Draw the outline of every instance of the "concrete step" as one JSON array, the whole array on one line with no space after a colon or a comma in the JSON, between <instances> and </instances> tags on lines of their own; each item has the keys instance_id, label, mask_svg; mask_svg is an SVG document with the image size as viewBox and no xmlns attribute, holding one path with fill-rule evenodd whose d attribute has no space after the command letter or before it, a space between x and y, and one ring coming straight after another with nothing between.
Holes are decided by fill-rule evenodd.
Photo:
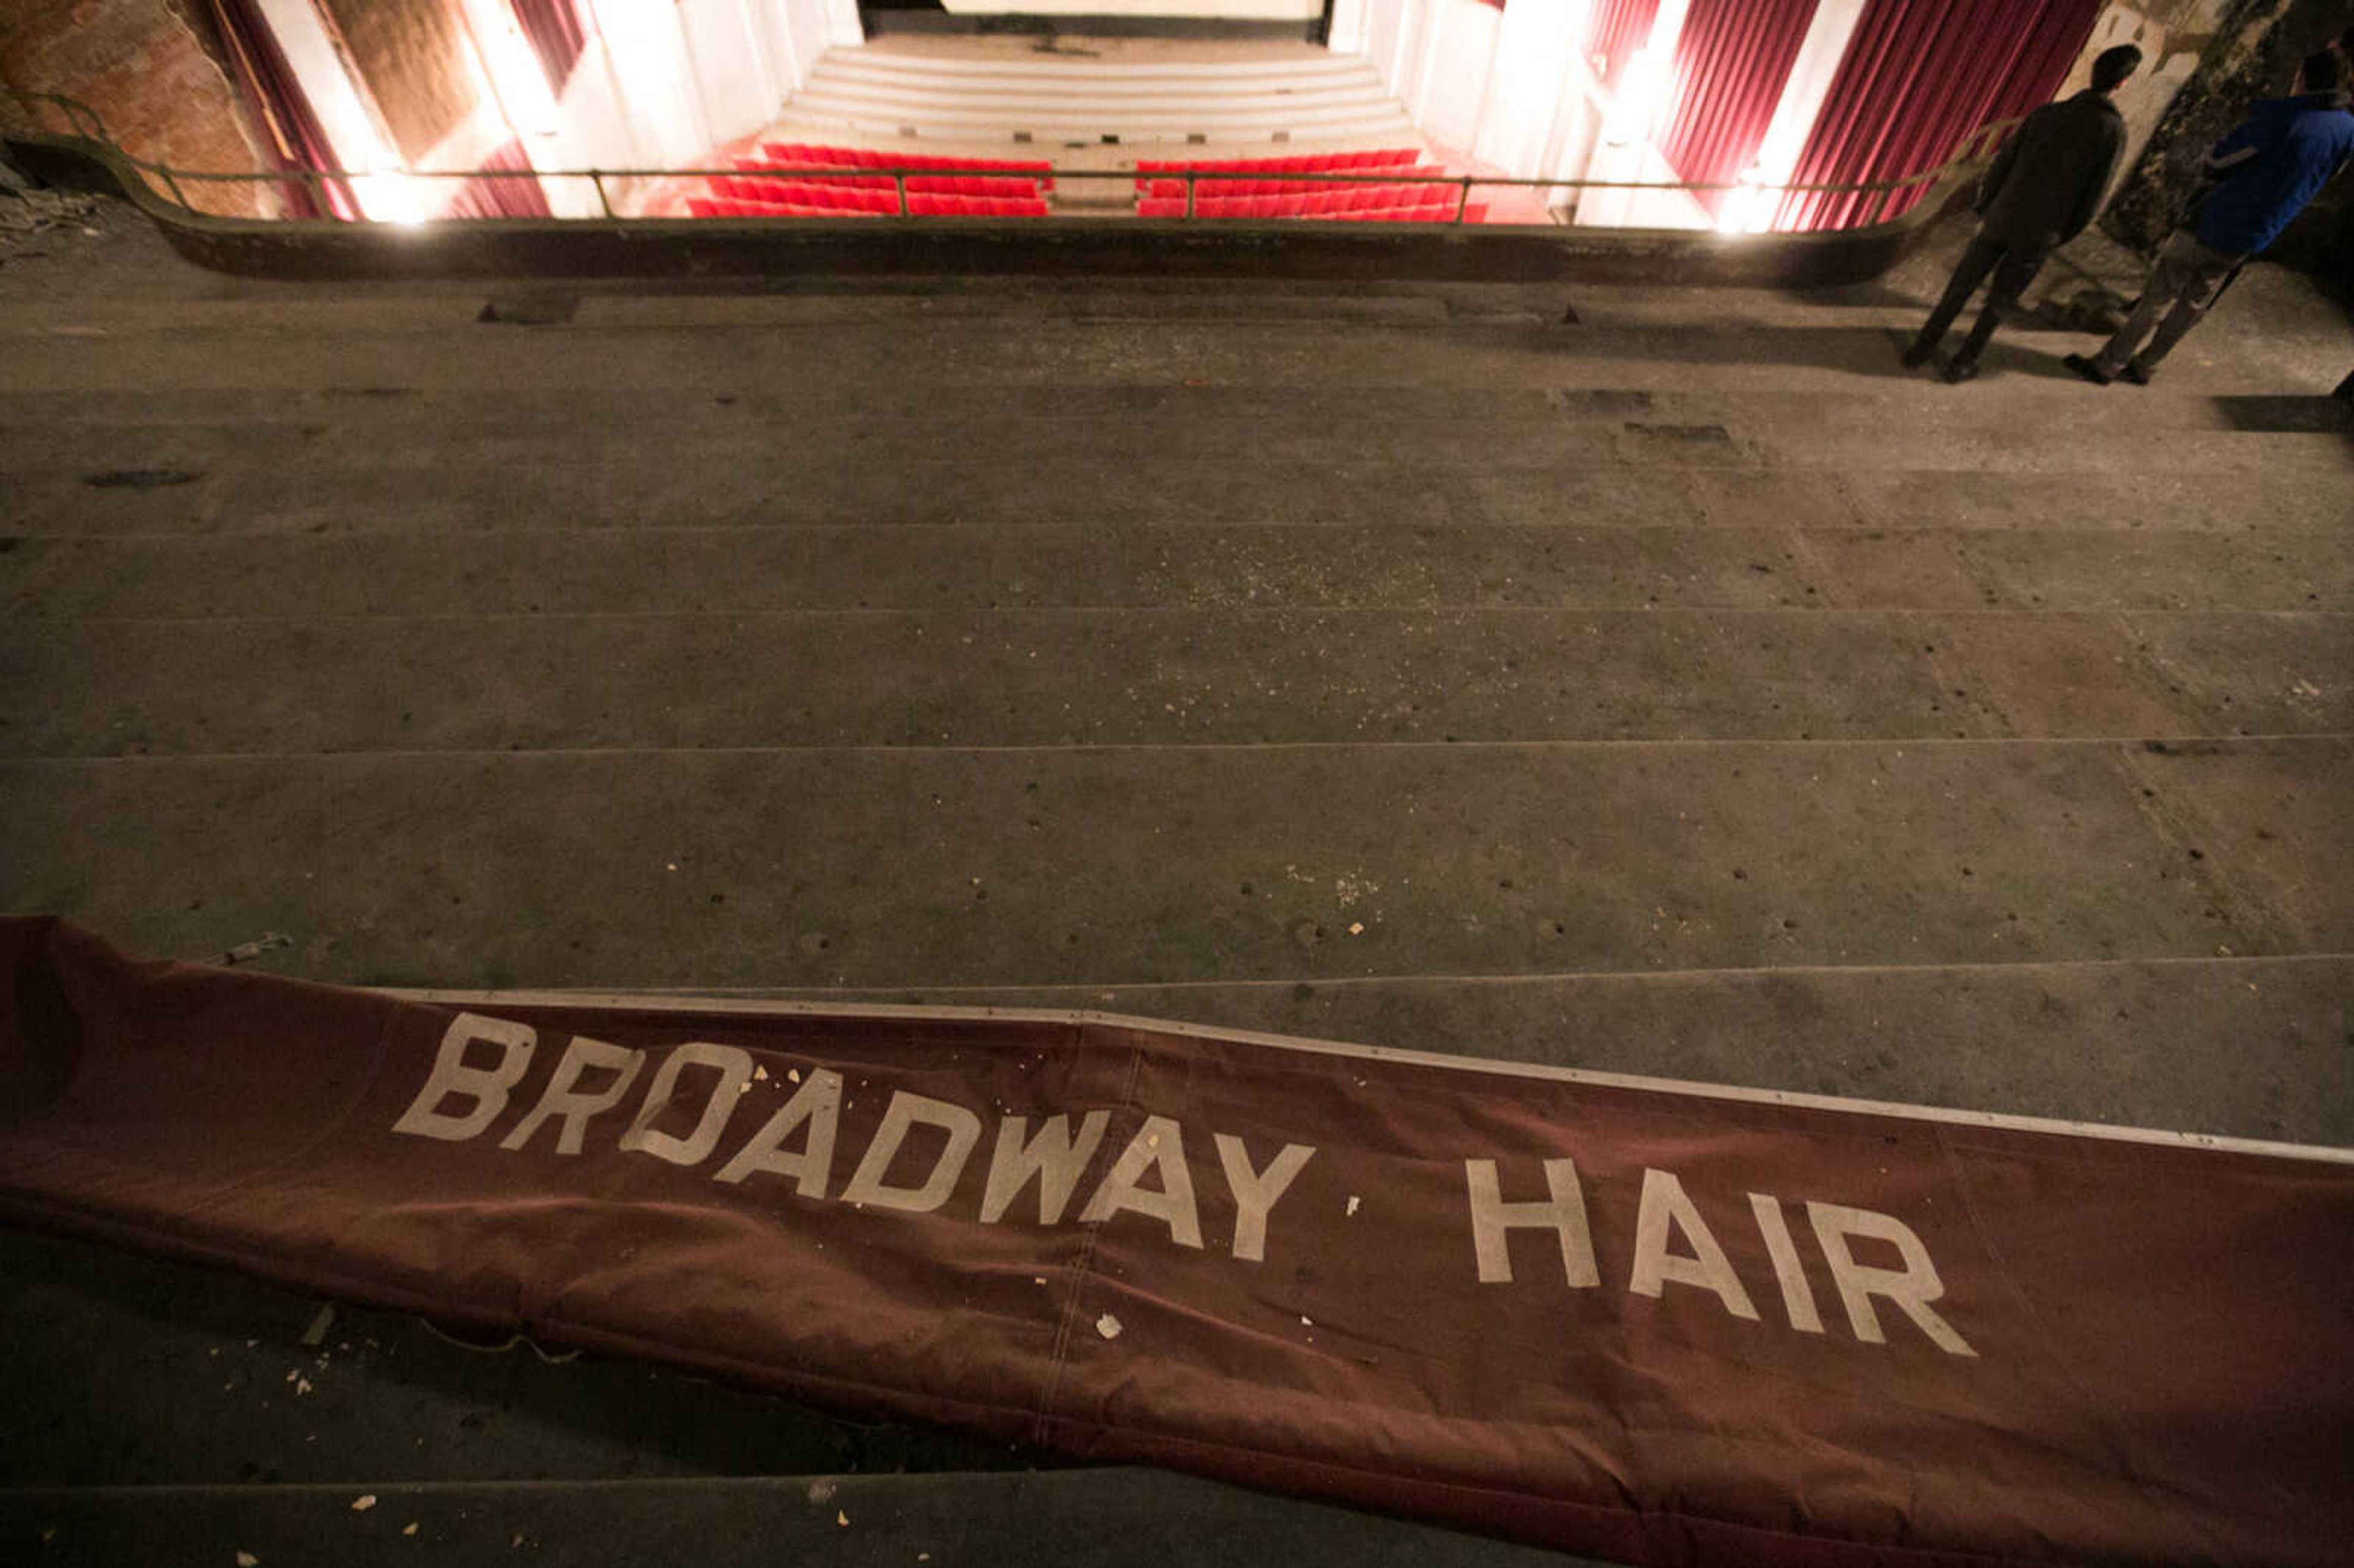
<instances>
[{"instance_id":1,"label":"concrete step","mask_svg":"<svg viewBox=\"0 0 2354 1568\"><path fill-rule=\"evenodd\" d=\"M1045 58L1034 51L1025 56L923 53L881 46L830 50L818 64L822 71L888 79L940 83L998 82L1144 84L1165 83L1198 84L1207 88L1246 85L1257 91L1334 80L1374 79L1374 72L1364 59L1310 46L1293 49L1267 48L1219 59Z\"/></svg>"},{"instance_id":2,"label":"concrete step","mask_svg":"<svg viewBox=\"0 0 2354 1568\"><path fill-rule=\"evenodd\" d=\"M482 618L0 622L0 756L27 757L699 747L1220 746L1394 743L2150 737L2354 734L2354 615L2140 613L2108 616L1827 611L1252 610L1223 609L500 616Z\"/></svg>"},{"instance_id":3,"label":"concrete step","mask_svg":"<svg viewBox=\"0 0 2354 1568\"><path fill-rule=\"evenodd\" d=\"M1196 139L1284 145L1293 137L1388 142L1415 135L1405 111L1381 103L1309 105L1260 111L1177 106L1162 109L1055 111L1035 108L914 109L898 100L804 92L781 112L774 125L781 132L827 133L850 132L949 140L1006 140L1010 145L1026 144L1033 140L1070 139L1095 144L1108 139L1122 144L1189 145Z\"/></svg>"},{"instance_id":4,"label":"concrete step","mask_svg":"<svg viewBox=\"0 0 2354 1568\"><path fill-rule=\"evenodd\" d=\"M1150 986L919 988L875 991L866 1000L918 1005L1086 1010L1420 1052L1460 1049L1594 1072L1703 1083L1742 1082L1781 1092L1865 1097L1891 1103L2342 1146L2354 1142L2354 1086L2336 1066L2354 958L2342 954L2284 958L1823 968L1501 977L1383 977ZM747 995L840 1002L840 991L756 991ZM2231 1052L2185 1050L2163 1041L2179 1031L2179 1039L2234 1041Z\"/></svg>"},{"instance_id":5,"label":"concrete step","mask_svg":"<svg viewBox=\"0 0 2354 1568\"><path fill-rule=\"evenodd\" d=\"M1100 72L1077 67L979 71L913 71L839 56L822 61L794 105L813 95L853 95L928 105L963 104L1076 111L1091 107L1147 112L1171 108L1221 107L1270 109L1342 101L1389 101L1378 76L1361 63L1297 79L1208 72L1137 74Z\"/></svg>"},{"instance_id":6,"label":"concrete step","mask_svg":"<svg viewBox=\"0 0 2354 1568\"><path fill-rule=\"evenodd\" d=\"M1011 137L1015 133L1120 141L1251 140L1299 134L1333 140L1387 136L1394 144L1418 145L1413 125L1365 61L1330 55L1292 67L1276 62L1132 63L955 58L852 49L829 52L782 112L782 127L843 127L934 137Z\"/></svg>"},{"instance_id":7,"label":"concrete step","mask_svg":"<svg viewBox=\"0 0 2354 1568\"><path fill-rule=\"evenodd\" d=\"M2354 912L2337 870L2354 859L2354 830L2339 807L2354 743L2344 736L2165 745L2037 742L1542 746L1437 745L529 752L39 760L0 762L0 796L13 802L0 874L19 907L64 908L135 953L216 953L269 929L295 938L280 967L320 980L471 985L819 987L843 990L1322 981L1350 976L1478 977L2343 954L2354 948ZM1458 1049L1522 1049L1456 1032ZM1790 1041L1822 1064L1822 1042Z\"/></svg>"},{"instance_id":8,"label":"concrete step","mask_svg":"<svg viewBox=\"0 0 2354 1568\"><path fill-rule=\"evenodd\" d=\"M1572 422L1543 415L1509 422L1485 418L1226 418L1203 413L1165 423L1141 418L907 418L882 429L864 417L798 418L766 426L751 418L640 431L639 468L695 471L732 468L782 481L820 467L865 464L886 447L938 464L959 449L1056 460L1124 449L1155 462L1347 466L1409 458L1436 472L1468 474L1557 462L1568 471L1622 466L1856 471L1899 448L1909 468L1968 472L2072 472L2130 461L2145 472L2179 471L2208 474L2293 470L2334 475L2346 465L2347 443L2339 434L2162 429L2090 450L2076 430L1910 429L1895 443L1885 431L1762 417L1695 424L1649 421ZM371 423L177 425L52 428L9 445L2 471L27 479L60 471L81 475L127 470L213 470L235 464L320 468L466 465L522 469L588 450L629 450L631 430L570 421L507 431L457 418L435 429L388 431Z\"/></svg>"},{"instance_id":9,"label":"concrete step","mask_svg":"<svg viewBox=\"0 0 2354 1568\"><path fill-rule=\"evenodd\" d=\"M863 421L796 421L769 429L667 434L635 461L641 468L700 472L731 467L782 482L822 466L857 467L885 450L912 450L917 461L947 467L957 448L1076 461L1109 449L1132 450L1161 469L1185 464L1311 465L1327 472L1400 459L1402 452L1433 473L1465 476L1554 462L1572 471L1592 467L1858 471L1891 451L1890 437L1869 429L1752 423L1577 425L1543 418L1509 426L1493 420L1327 421L1222 420L1197 417L1168 429L1140 420L906 419L885 433ZM0 471L27 478L62 471L80 476L126 470L210 470L239 462L312 469L469 466L522 470L579 450L614 450L622 432L559 428L505 434L461 425L434 440L391 442L366 426L214 427L180 426L60 431L43 443L37 461ZM1901 442L1906 466L1915 471L2071 473L2131 462L2143 472L2338 474L2347 464L2345 439L2333 434L2162 429L2090 451L2075 431L1911 431Z\"/></svg>"},{"instance_id":10,"label":"concrete step","mask_svg":"<svg viewBox=\"0 0 2354 1568\"><path fill-rule=\"evenodd\" d=\"M331 1486L109 1487L0 1494L0 1528L17 1539L43 1541L40 1561L52 1565L234 1562L240 1552L262 1563L329 1561L356 1568L430 1561L475 1564L525 1560L584 1568L621 1568L666 1559L686 1542L706 1568L747 1568L780 1563L953 1563L971 1568L1117 1568L1132 1562L1135 1540L1151 1538L1156 1563L1173 1568L1216 1568L1239 1561L1284 1561L1310 1568L1606 1568L1586 1560L1323 1505L1275 1498L1153 1469L1098 1468L991 1475L876 1475L405 1484L369 1478ZM366 1517L355 1518L351 1503L362 1494L379 1499ZM158 1558L161 1540L186 1553Z\"/></svg>"},{"instance_id":11,"label":"concrete step","mask_svg":"<svg viewBox=\"0 0 2354 1568\"><path fill-rule=\"evenodd\" d=\"M1020 524L588 528L429 528L421 516L399 515L379 532L20 536L0 562L0 616L28 619L270 618L298 605L305 618L550 613L1218 608L1695 609L2344 610L2354 607L2354 566L2325 530L2266 527L2229 534L2180 529L1746 528L1702 522L1617 528L1358 524L1339 550L1331 526Z\"/></svg>"},{"instance_id":12,"label":"concrete step","mask_svg":"<svg viewBox=\"0 0 2354 1568\"><path fill-rule=\"evenodd\" d=\"M1397 386L1724 392L1763 395L1889 387L1922 400L1999 408L2022 393L2062 418L2068 409L2133 399L2083 387L2058 366L2059 352L2084 341L2064 335L2047 346L1999 342L2004 369L1961 389L1906 376L1895 363L1899 327L1854 324L1692 332L1645 326L1589 335L1522 316L1438 323L1426 304L1356 307L1352 314L1290 315L1256 301L1223 306L1193 301L1176 316L1076 300L1056 312L924 321L911 305L876 318L797 322L781 303L760 331L742 301L714 321L687 324L675 304L647 312L642 326L617 310L600 324L543 327L429 324L411 306L381 326L270 331L225 314L215 327L199 309L177 330L83 339L47 333L10 343L0 387L16 391L313 391L333 387L546 391L610 386L730 395L806 394L818 372L850 393L880 384L954 388L1092 385L1308 387ZM2194 384L2209 395L2262 396L2281 390L2253 354L2233 355L2231 368Z\"/></svg>"},{"instance_id":13,"label":"concrete step","mask_svg":"<svg viewBox=\"0 0 2354 1568\"><path fill-rule=\"evenodd\" d=\"M1781 429L1868 427L1881 432L1920 430L1942 439L2017 433L2020 405L1959 404L1935 388L1755 391L1546 387L1161 385L1078 383L1019 387L868 385L681 397L676 391L608 386L491 391L467 387L357 387L279 391L152 392L122 388L40 392L0 390L0 451L37 455L72 430L184 427L273 430L324 425L432 442L450 433L548 433L552 426L601 438L620 428L663 435L703 429L766 436L780 424L833 429L880 419L925 427L981 422L1247 421L1256 426L1430 425L1429 445L1451 448L1467 420L1506 428L1572 425L1684 430L1716 423L1736 435ZM2189 430L2288 434L2354 432L2354 407L2333 397L2159 395L2129 402L2076 399L2056 390L2027 399L2028 409L2066 414L2069 429L2088 440Z\"/></svg>"},{"instance_id":14,"label":"concrete step","mask_svg":"<svg viewBox=\"0 0 2354 1568\"><path fill-rule=\"evenodd\" d=\"M0 474L0 527L8 536L400 533L514 527L663 529L722 524L779 527L1059 524L1099 529L1248 525L1621 528L1712 526L1912 532L1934 527L2078 534L2156 528L2234 535L2259 529L2343 535L2345 505L2328 474L2262 467L2233 472L2104 471L2064 474L1996 472L1959 480L1954 471L1807 471L1694 466L1456 469L1382 461L1269 466L1116 452L987 464L897 452L889 462L831 463L784 473L766 465L651 466L583 454L562 465L337 466L148 471L152 482L94 485L90 482L140 468Z\"/></svg>"}]
</instances>

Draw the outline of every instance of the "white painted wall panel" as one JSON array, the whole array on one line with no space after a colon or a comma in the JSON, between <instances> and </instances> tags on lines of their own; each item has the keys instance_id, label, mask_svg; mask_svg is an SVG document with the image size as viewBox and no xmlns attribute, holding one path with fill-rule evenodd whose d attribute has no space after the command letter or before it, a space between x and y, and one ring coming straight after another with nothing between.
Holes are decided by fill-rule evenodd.
<instances>
[{"instance_id":1,"label":"white painted wall panel","mask_svg":"<svg viewBox=\"0 0 2354 1568\"><path fill-rule=\"evenodd\" d=\"M774 120L784 98L769 61L769 52L748 0L678 0L676 11L702 108L713 142L724 143L758 130Z\"/></svg>"}]
</instances>

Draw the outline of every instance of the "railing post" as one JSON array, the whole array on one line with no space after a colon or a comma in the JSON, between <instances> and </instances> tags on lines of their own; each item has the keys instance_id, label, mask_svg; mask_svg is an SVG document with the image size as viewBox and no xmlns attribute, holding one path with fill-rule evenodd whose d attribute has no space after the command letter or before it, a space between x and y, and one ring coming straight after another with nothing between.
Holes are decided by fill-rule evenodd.
<instances>
[{"instance_id":1,"label":"railing post","mask_svg":"<svg viewBox=\"0 0 2354 1568\"><path fill-rule=\"evenodd\" d=\"M157 172L161 173L174 198L184 210L194 210L178 184L174 172L168 164L157 164Z\"/></svg>"},{"instance_id":2,"label":"railing post","mask_svg":"<svg viewBox=\"0 0 2354 1568\"><path fill-rule=\"evenodd\" d=\"M1184 215L1189 220L1196 217L1195 201L1195 185L1196 176L1194 171L1189 167L1185 172L1186 192L1186 207Z\"/></svg>"},{"instance_id":3,"label":"railing post","mask_svg":"<svg viewBox=\"0 0 2354 1568\"><path fill-rule=\"evenodd\" d=\"M588 173L594 187L604 217L610 220L616 216L613 210L601 172L592 168Z\"/></svg>"},{"instance_id":4,"label":"railing post","mask_svg":"<svg viewBox=\"0 0 2354 1568\"><path fill-rule=\"evenodd\" d=\"M895 169L893 175L899 216L904 218L910 216L908 202L907 177L904 169Z\"/></svg>"},{"instance_id":5,"label":"railing post","mask_svg":"<svg viewBox=\"0 0 2354 1568\"><path fill-rule=\"evenodd\" d=\"M1458 227L1463 225L1467 218L1469 200L1472 184L1472 179L1469 175L1462 179L1458 197L1458 207L1453 221Z\"/></svg>"},{"instance_id":6,"label":"railing post","mask_svg":"<svg viewBox=\"0 0 2354 1568\"><path fill-rule=\"evenodd\" d=\"M313 169L302 171L302 176L309 188L315 210L314 216L320 218L328 218L334 217L334 210L326 196L324 178L319 171Z\"/></svg>"}]
</instances>

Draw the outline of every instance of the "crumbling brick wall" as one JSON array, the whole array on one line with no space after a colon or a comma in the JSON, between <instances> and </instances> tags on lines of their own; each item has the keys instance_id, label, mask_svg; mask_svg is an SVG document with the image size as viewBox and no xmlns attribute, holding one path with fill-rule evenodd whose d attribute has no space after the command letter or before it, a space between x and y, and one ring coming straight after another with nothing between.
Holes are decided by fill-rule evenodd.
<instances>
[{"instance_id":1,"label":"crumbling brick wall","mask_svg":"<svg viewBox=\"0 0 2354 1568\"><path fill-rule=\"evenodd\" d=\"M78 100L99 113L111 140L137 157L194 171L259 172L270 170L247 119L248 111L222 62L203 6L185 0L5 0L0 6L0 79L16 88L58 93ZM276 193L260 185L218 183L184 185L191 205L214 212L246 216L275 216Z\"/></svg>"},{"instance_id":2,"label":"crumbling brick wall","mask_svg":"<svg viewBox=\"0 0 2354 1568\"><path fill-rule=\"evenodd\" d=\"M2200 182L2205 150L2243 119L2253 101L2289 91L2299 60L2354 21L2354 0L2232 0L2209 38L2198 68L2175 97L2140 158L2107 207L2101 227L2118 241L2147 251L2162 241Z\"/></svg>"}]
</instances>

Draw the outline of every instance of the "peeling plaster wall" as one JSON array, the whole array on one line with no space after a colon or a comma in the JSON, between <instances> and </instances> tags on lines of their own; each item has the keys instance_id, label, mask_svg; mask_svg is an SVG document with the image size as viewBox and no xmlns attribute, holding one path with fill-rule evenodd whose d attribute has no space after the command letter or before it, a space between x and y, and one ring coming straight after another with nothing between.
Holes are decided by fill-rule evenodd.
<instances>
[{"instance_id":1,"label":"peeling plaster wall","mask_svg":"<svg viewBox=\"0 0 2354 1568\"><path fill-rule=\"evenodd\" d=\"M2146 250L2161 242L2199 183L2205 149L2240 121L2253 100L2288 91L2299 59L2354 24L2354 0L2203 0L2144 9L2177 18L2167 46L2176 55L2197 46L2200 58L2171 91L2151 131L2137 143L2139 152L2102 220L2102 228L2121 242Z\"/></svg>"},{"instance_id":2,"label":"peeling plaster wall","mask_svg":"<svg viewBox=\"0 0 2354 1568\"><path fill-rule=\"evenodd\" d=\"M2139 47L2145 55L2142 67L2114 98L2126 121L2127 133L2117 188L2122 188L2125 175L2137 166L2158 125L2182 88L2191 79L2233 0L2157 0L2139 5L2111 4L2096 23L2086 46L2059 94L2068 96L2088 86L2093 59L2107 48L2126 43Z\"/></svg>"}]
</instances>

